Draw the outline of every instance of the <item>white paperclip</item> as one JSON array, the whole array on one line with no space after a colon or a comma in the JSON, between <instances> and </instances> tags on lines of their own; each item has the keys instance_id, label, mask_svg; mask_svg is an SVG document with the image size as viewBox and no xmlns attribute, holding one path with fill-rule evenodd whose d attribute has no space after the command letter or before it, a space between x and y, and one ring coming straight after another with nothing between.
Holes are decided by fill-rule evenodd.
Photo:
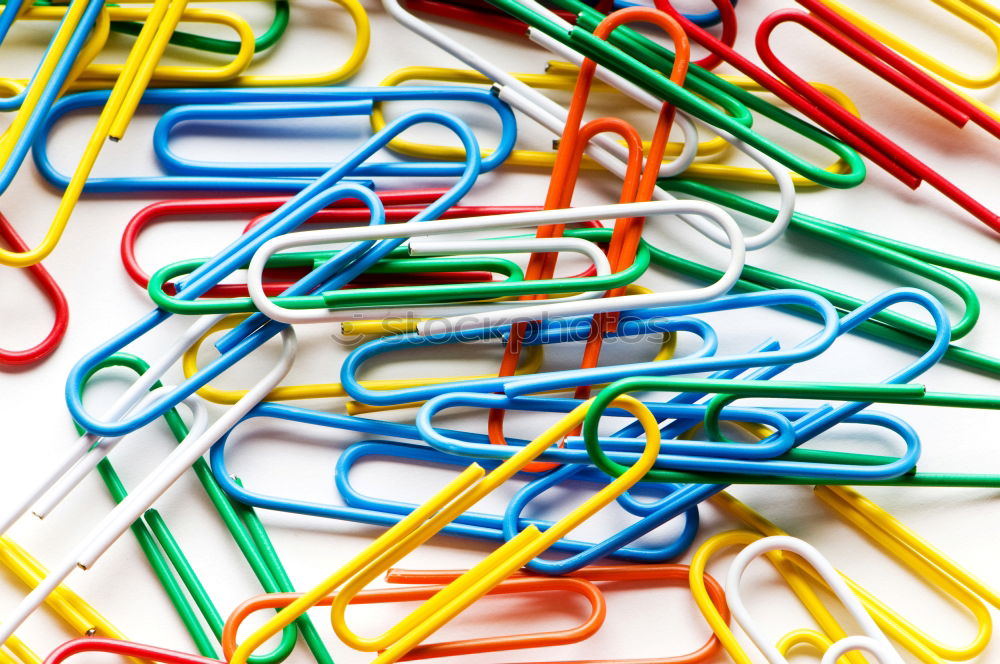
<instances>
[{"instance_id":1,"label":"white paperclip","mask_svg":"<svg viewBox=\"0 0 1000 664\"><path fill-rule=\"evenodd\" d=\"M779 550L792 552L807 561L816 571L862 630L864 634L845 637L832 644L821 660L822 664L834 664L844 653L856 650L864 650L875 656L880 664L905 664L901 657L832 564L815 548L803 540L788 536L769 536L753 542L738 553L729 569L726 584L726 595L732 616L766 658L769 664L790 664L787 660L760 629L752 618L743 601L740 590L740 582L749 564L756 558L768 552Z\"/></svg>"}]
</instances>

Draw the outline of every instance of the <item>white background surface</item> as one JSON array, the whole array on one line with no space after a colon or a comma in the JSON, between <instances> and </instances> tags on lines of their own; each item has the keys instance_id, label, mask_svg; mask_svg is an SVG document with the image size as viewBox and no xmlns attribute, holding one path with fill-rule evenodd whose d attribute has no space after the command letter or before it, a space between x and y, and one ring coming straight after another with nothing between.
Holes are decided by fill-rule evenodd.
<instances>
[{"instance_id":1,"label":"white background surface","mask_svg":"<svg viewBox=\"0 0 1000 664\"><path fill-rule=\"evenodd\" d=\"M147 296L126 277L118 257L119 236L130 217L153 198L90 196L79 204L61 244L45 265L64 288L71 304L71 325L63 346L42 365L0 373L0 417L4 458L0 466L0 500L24 491L50 458L75 441L62 396L65 376L77 358L151 308ZM994 139L975 127L958 130L795 28L782 30L779 49L807 77L843 87L870 121L998 210ZM734 492L788 531L817 545L832 561L901 612L948 644L965 644L976 634L970 617L836 520L802 487L747 487ZM997 237L928 187L913 193L874 168L863 185L849 191L803 191L799 211L991 263L996 258ZM599 635L573 647L462 658L466 661L544 661L589 658L661 657L689 651L702 643L708 631L684 589L628 586L608 592L609 616ZM989 583L998 585L995 490L872 489L864 492ZM315 500L332 500L332 466L339 449L356 438L346 434L277 424L247 427L231 464L252 488ZM193 647L130 534L125 536L92 571L71 576L71 584L135 641L193 651ZM287 121L226 135L216 126L182 133L177 144L185 154L248 160L329 161L365 136L365 121ZM186 478L157 504L225 614L258 588L191 478ZM920 468L930 471L1000 472L996 451L999 417L995 412L885 407L910 419L925 444ZM308 588L366 545L378 529L347 523L264 512L260 513L298 588ZM989 42L929 3L859 1L852 3L959 68L979 73L989 69L997 54ZM866 297L893 286L922 284L833 252L824 246L796 236L751 256L750 263ZM314 71L346 54L351 29L345 13L318 0L296 3L289 35L258 66L260 72ZM97 476L93 476L45 523L27 516L10 533L45 563L54 565L112 504ZM438 635L441 639L564 627L581 617L582 606L509 598L484 601ZM353 84L374 84L399 67L411 64L453 66L459 63L395 24L374 0L365 0L374 26L371 54ZM788 371L787 378L877 381L906 362L909 354L863 339L846 339L820 358ZM239 230L241 221L188 221L155 225L140 241L139 258L148 269L182 258L209 256ZM51 314L23 274L0 267L0 346L14 349L32 344L47 330ZM0 201L0 208L31 243L40 239L59 198L27 165ZM757 312L711 318L719 327L724 350L744 351L771 335L791 343L811 331L811 324L784 315ZM366 491L418 501L454 472L369 462L358 470L357 483ZM542 202L547 180L543 172L506 171L484 175L466 203L536 205ZM745 591L775 637L808 623L797 604L761 564ZM140 114L124 141L105 147L97 174L154 172L149 140L155 112ZM334 380L342 352L328 325L299 331L303 346L292 377L302 382ZM502 36L448 29L512 71L541 72L548 57L530 45ZM130 438L113 457L126 482L132 484L173 446L164 428L156 425ZM375 378L492 370L498 355L475 351L443 361L407 358L376 368ZM405 568L450 568L471 565L492 548L486 544L441 536L406 559ZM983 352L1000 354L1000 285L970 277L984 304L980 324L960 345ZM719 264L725 256L672 218L650 220L648 237L674 252ZM4 75L30 72L49 24L17 29L0 52ZM930 390L997 393L996 380L941 365L924 375ZM82 115L62 124L52 150L62 168L71 169L96 116ZM43 655L69 635L55 620L40 612L19 633ZM402 606L352 612L361 633L376 633L402 615ZM855 429L823 439L831 447L879 452L895 449L890 441L861 438ZM615 186L607 177L590 175L578 189L577 203L613 201ZM334 642L324 610L315 610L316 623L339 663L370 661L370 654L350 652ZM786 4L773 0L741 0L738 11L743 27ZM246 362L225 379L228 386L245 385L263 372L264 356ZM700 539L738 525L704 506ZM146 358L186 321L174 320L134 349ZM544 149L552 138L521 117L521 145ZM5 577L0 587L0 616L23 592L14 580ZM582 533L597 537L622 516L610 510ZM653 351L634 346L611 346L608 357L620 361ZM529 435L543 426L538 419L510 419L512 433ZM268 16L259 6L226 4L265 27ZM95 408L122 384L110 379L94 392ZM641 282L663 288L681 286L677 279L655 276ZM489 121L450 105L490 136ZM576 350L551 357L552 366L572 366ZM342 400L325 400L311 406L343 412ZM1000 649L993 645L979 660L1000 663ZM571 496L543 513L554 515L574 504ZM739 39L744 52L752 50L749 26ZM997 106L1000 94L986 90L980 97ZM463 421L482 430L483 412ZM751 191L757 199L776 200L774 192ZM414 180L393 185L403 187L433 184ZM712 569L723 578L726 560ZM406 422L411 410L391 415ZM309 660L303 649L294 661ZM788 141L784 131L768 133Z\"/></svg>"}]
</instances>

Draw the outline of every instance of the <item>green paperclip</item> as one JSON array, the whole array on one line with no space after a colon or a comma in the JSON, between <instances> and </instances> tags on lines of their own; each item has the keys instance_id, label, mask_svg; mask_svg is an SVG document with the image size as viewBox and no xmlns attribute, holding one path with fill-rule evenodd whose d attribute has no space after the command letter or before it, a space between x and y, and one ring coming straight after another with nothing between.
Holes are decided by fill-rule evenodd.
<instances>
[{"instance_id":1,"label":"green paperclip","mask_svg":"<svg viewBox=\"0 0 1000 664\"><path fill-rule=\"evenodd\" d=\"M485 282L341 290L313 295L274 298L275 303L290 309L332 309L349 307L419 305L486 300L496 298L545 293L571 293L613 289L631 284L645 272L650 263L650 253L644 245L637 251L635 261L626 269L606 276L558 278L524 281L521 268L511 261L493 257L454 257L398 258L384 263L371 271L391 274L408 272L486 270L508 273L509 278L501 282ZM168 311L185 314L240 313L257 311L250 297L239 298L180 301L164 292L163 286L170 280L196 269L204 260L198 259L174 263L158 270L150 279L148 289L156 305ZM267 267L285 267L312 263L318 265L330 258L332 252L301 252L276 255ZM404 247L396 250L391 255L407 255Z\"/></svg>"},{"instance_id":2,"label":"green paperclip","mask_svg":"<svg viewBox=\"0 0 1000 664\"><path fill-rule=\"evenodd\" d=\"M218 659L216 648L199 620L197 613L185 593L185 588L217 640L221 638L224 621L184 553L157 510L150 509L131 526L131 530L199 651L203 656ZM200 459L191 467L266 593L293 592L294 588L261 522L252 508L231 501L216 482L207 461ZM309 649L320 664L334 664L309 616L304 616L282 633L281 641L272 653L251 659L262 664L282 661L290 655L296 644L296 626L302 634ZM87 376L87 381L100 370L111 367L124 367L142 375L150 366L139 357L125 353L116 353L101 363ZM127 497L127 491L109 459L105 458L98 464L97 468L113 499L119 503ZM164 414L164 418L176 440L181 443L189 431L177 411L173 409ZM158 380L150 389L158 389L162 385Z\"/></svg>"},{"instance_id":3,"label":"green paperclip","mask_svg":"<svg viewBox=\"0 0 1000 664\"><path fill-rule=\"evenodd\" d=\"M221 54L235 55L239 52L241 45L238 41L214 38L178 30L171 35L169 43L177 46ZM267 31L255 39L255 53L259 53L270 48L282 37L290 22L290 0L275 0L275 13L271 24ZM130 21L112 21L109 25L113 31L134 36L138 35L142 28L142 23ZM63 4L45 0L37 0L33 3L37 6L55 6ZM108 2L107 7L120 6ZM7 4L0 0L0 5Z\"/></svg>"},{"instance_id":4,"label":"green paperclip","mask_svg":"<svg viewBox=\"0 0 1000 664\"><path fill-rule=\"evenodd\" d=\"M823 130L693 64L689 68L685 84L690 90L676 84L660 73L672 69L673 54L625 25L613 30L608 41L597 37L590 31L607 16L578 0L554 0L555 5L579 15L578 24L568 31L559 24L523 5L517 0L487 0L493 5L580 53L711 126L721 128L778 161L791 170L821 185L836 188L848 188L861 184L867 172L864 163L856 151ZM845 161L846 173L836 173L812 164L753 131L749 122L743 122L721 112L705 99L710 99L719 103L719 93L738 102L743 108L755 110L826 148Z\"/></svg>"},{"instance_id":5,"label":"green paperclip","mask_svg":"<svg viewBox=\"0 0 1000 664\"><path fill-rule=\"evenodd\" d=\"M866 254L874 259L894 266L943 286L959 297L966 307L963 316L950 327L952 339L961 338L973 328L979 316L980 306L978 297L970 285L942 268L954 269L971 275L1000 280L1000 268L906 243L795 212L792 217L789 228L815 238ZM909 317L891 312L881 312L856 328L857 332L910 348L925 349L927 340L934 337L933 327ZM839 309L845 311L855 308L863 300L767 270L747 265L734 289L737 293L783 288L807 289L828 299ZM777 212L768 206L706 184L684 179L664 179L659 182L663 188L703 199L766 221L773 219ZM991 375L1000 375L1000 358L963 348L950 342L943 361ZM722 273L716 269L674 256L651 246L654 263L705 281L714 281ZM788 309L796 314L811 315L809 311Z\"/></svg>"},{"instance_id":6,"label":"green paperclip","mask_svg":"<svg viewBox=\"0 0 1000 664\"><path fill-rule=\"evenodd\" d=\"M922 384L848 383L665 377L637 377L618 380L599 392L584 420L583 432L586 448L594 464L613 477L620 475L629 468L610 459L599 445L598 430L600 416L618 396L629 392L646 391L716 393L706 408L704 421L706 433L712 439L725 440L721 433L720 416L724 407L738 398L753 397L798 398L1000 410L1000 396L928 392ZM683 472L653 468L643 478L642 482L679 482L699 484L798 484L963 487L1000 488L1000 475L953 473L923 473L914 469L897 478L875 480L811 478L792 476L767 476L749 477L741 475ZM895 460L891 457L824 451L794 449L775 459L828 463L870 465Z\"/></svg>"}]
</instances>

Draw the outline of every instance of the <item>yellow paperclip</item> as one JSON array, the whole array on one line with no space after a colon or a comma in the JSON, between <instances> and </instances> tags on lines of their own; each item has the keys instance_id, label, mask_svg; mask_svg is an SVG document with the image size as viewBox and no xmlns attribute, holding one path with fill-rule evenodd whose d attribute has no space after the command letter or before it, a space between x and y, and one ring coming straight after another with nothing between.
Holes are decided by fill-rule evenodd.
<instances>
[{"instance_id":1,"label":"yellow paperclip","mask_svg":"<svg viewBox=\"0 0 1000 664\"><path fill-rule=\"evenodd\" d=\"M423 81L489 85L492 81L477 71L423 66L412 66L400 69L392 73L380 82L380 86L396 86L409 81ZM554 90L572 90L575 85L578 71L572 64L566 72L554 70L560 63L551 62L546 72L542 74L514 74L518 80L536 88ZM390 149L408 156L447 160L463 159L464 152L461 148L426 144L395 138L389 144ZM505 161L506 165L550 168L555 164L556 151L540 151L515 149ZM720 153L728 147L728 143L719 136L699 144L697 155L703 157ZM376 132L386 125L382 101L375 104L371 117L371 125ZM669 143L665 154L672 157L680 154L683 145L679 143ZM596 81L593 86L593 92L617 92L613 87ZM580 167L588 169L601 169L599 165L585 155ZM492 151L483 149L482 155L485 159ZM650 148L647 140L643 145L646 151Z\"/></svg>"},{"instance_id":2,"label":"yellow paperclip","mask_svg":"<svg viewBox=\"0 0 1000 664\"><path fill-rule=\"evenodd\" d=\"M263 400L268 401L285 401L289 400L343 397L347 395L340 383L327 383L279 387L271 391ZM182 369L186 377L190 377L198 371L197 362L198 353L205 340L211 335L223 330L232 329L244 319L245 315L228 316L217 323L194 344L185 351L182 360ZM371 389L379 389L390 390L490 377L488 375L478 376L376 380L362 381L361 384ZM207 385L196 391L199 396L214 403L225 404L233 404L246 394L247 390L225 390ZM543 362L543 346L532 346L527 349L522 364L517 371L518 375L536 373Z\"/></svg>"},{"instance_id":3,"label":"yellow paperclip","mask_svg":"<svg viewBox=\"0 0 1000 664\"><path fill-rule=\"evenodd\" d=\"M87 602L65 585L59 585L45 600L46 605L57 615L79 636L95 635L119 639L126 639L124 635L111 624ZM7 537L0 537L0 563L11 572L29 588L35 588L48 573L46 569L20 546ZM41 664L42 659L16 636L11 636L0 648L0 664ZM137 664L141 661L133 659Z\"/></svg>"},{"instance_id":4,"label":"yellow paperclip","mask_svg":"<svg viewBox=\"0 0 1000 664\"><path fill-rule=\"evenodd\" d=\"M396 661L502 581L634 485L654 464L659 450L660 436L657 420L642 403L630 397L618 397L612 405L633 415L642 425L646 438L643 453L633 466L543 532L532 524L441 590L401 621L377 638L361 638L349 630L344 617L347 605L366 585L399 560L435 535L447 524L511 478L525 466L579 425L589 410L592 400L580 405L488 474L475 462L430 499L386 532L339 570L279 612L245 640L230 657L229 664L245 664L255 649L330 593L339 590L331 606L331 622L336 633L348 646L368 652L380 651L372 663L384 664Z\"/></svg>"},{"instance_id":5,"label":"yellow paperclip","mask_svg":"<svg viewBox=\"0 0 1000 664\"><path fill-rule=\"evenodd\" d=\"M997 60L992 70L985 76L969 76L955 69L908 42L837 0L820 0L843 17L881 42L927 70L944 79L962 87L977 89L989 87L1000 81L1000 28L997 24L1000 19L1000 10L981 0L933 0L934 4L938 5L949 13L982 32L994 45L997 50Z\"/></svg>"}]
</instances>

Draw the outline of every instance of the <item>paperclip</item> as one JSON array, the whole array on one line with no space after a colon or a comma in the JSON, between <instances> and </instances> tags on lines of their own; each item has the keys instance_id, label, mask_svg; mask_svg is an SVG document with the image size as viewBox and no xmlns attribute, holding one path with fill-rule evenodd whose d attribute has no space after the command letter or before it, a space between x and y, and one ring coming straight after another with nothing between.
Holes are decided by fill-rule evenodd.
<instances>
[{"instance_id":1,"label":"paperclip","mask_svg":"<svg viewBox=\"0 0 1000 664\"><path fill-rule=\"evenodd\" d=\"M755 42L761 60L789 86L821 112L808 115L835 135L849 143L885 168L887 159L893 165L886 170L913 189L925 181L993 230L1000 232L1000 217L939 173L896 143L818 92L776 56L771 48L770 39L776 28L783 23L797 23L875 73L894 86L906 92L960 127L970 118L969 108L959 109L941 97L948 88L898 56L891 57L892 51L873 39L869 40L879 48L873 53L871 44L860 45L857 41L858 29L845 34L843 23L831 25L817 15L795 10L780 10L765 17L758 29ZM1000 122L979 110L977 123L1000 138ZM814 11L823 4L817 0L798 0ZM825 118L835 118L836 124L829 122Z\"/></svg>"},{"instance_id":2,"label":"paperclip","mask_svg":"<svg viewBox=\"0 0 1000 664\"><path fill-rule=\"evenodd\" d=\"M606 613L606 606L602 593L591 583L582 579L562 579L539 577L515 577L504 580L489 592L487 596L543 592L580 595L590 603L591 614L579 625L567 629L494 637L486 637L420 645L400 659L404 661L563 645L580 642L592 636L603 624ZM302 597L302 593L280 593L254 597L237 607L227 620L224 647L228 658L236 648L236 635L240 626L248 616L263 609L285 607ZM439 585L424 585L412 587L392 587L362 591L353 597L351 605L427 600L444 588ZM329 594L314 606L329 606L335 598Z\"/></svg>"},{"instance_id":3,"label":"paperclip","mask_svg":"<svg viewBox=\"0 0 1000 664\"><path fill-rule=\"evenodd\" d=\"M738 277L745 255L742 235L732 218L719 208L694 201L652 201L538 211L534 212L414 223L302 232L269 240L254 255L250 263L250 271L262 270L269 256L282 250L321 242L350 241L367 241L390 238L403 239L416 235L423 237L462 231L560 224L596 219L633 217L679 212L704 216L723 231L729 241L730 260L723 278L711 285L703 288L652 294L574 301L555 300L541 304L529 304L429 320L418 324L418 332L423 335L437 335L462 327L466 329L535 320L542 318L584 315L704 300L723 294ZM345 315L340 312L308 311L299 313L270 307L267 297L250 282L251 294L257 307L273 318L289 322L307 319L312 322L339 320Z\"/></svg>"},{"instance_id":4,"label":"paperclip","mask_svg":"<svg viewBox=\"0 0 1000 664\"><path fill-rule=\"evenodd\" d=\"M747 531L735 531L711 537L695 555L690 568L692 589L699 587L707 558L720 548L744 543L745 547L738 553L729 570L727 581L727 599L734 619L748 635L770 664L787 664L787 658L765 638L744 604L739 590L741 578L750 562L759 555L775 551L788 551L804 561L833 593L862 631L860 635L841 637L823 655L822 664L833 664L845 653L855 650L863 650L876 655L879 664L902 664L902 660L861 602L841 576L815 548L801 540L786 536L761 537ZM705 603L696 590L696 601L731 656L740 664L748 664L750 660L714 607Z\"/></svg>"},{"instance_id":5,"label":"paperclip","mask_svg":"<svg viewBox=\"0 0 1000 664\"><path fill-rule=\"evenodd\" d=\"M689 569L687 565L672 564L634 565L623 566L591 565L560 579L581 579L593 583L611 582L664 581L672 584L680 581L689 582ZM618 658L611 660L561 661L553 664L695 664L713 659L717 654L721 645L713 633L702 647L688 654L663 658L624 659ZM390 569L386 575L386 580L395 583L435 583L448 582L461 575L464 570L410 570ZM703 576L705 589L725 621L729 612L722 586L708 573ZM410 656L423 650L421 646L411 651ZM511 579L521 578L521 573L516 573ZM404 657L403 661L413 657Z\"/></svg>"},{"instance_id":6,"label":"paperclip","mask_svg":"<svg viewBox=\"0 0 1000 664\"><path fill-rule=\"evenodd\" d=\"M936 641L852 579L844 574L844 579L884 631L919 659L928 664L973 658L987 645L992 631L991 615L981 600L995 604L995 593L941 553L934 550L924 541L872 504L863 509L868 515L852 512L853 508L846 504L851 493L837 488L827 496L817 496L842 516L853 526L885 547L904 565L920 574L927 573L935 587L966 608L977 621L977 634L969 645L957 648ZM712 501L716 506L764 535L788 535L783 530L730 495L723 492ZM783 564L797 568L804 583L818 583L817 588L824 588L809 569L801 568L793 558ZM880 513L889 518L883 521L889 529L883 530L875 524ZM866 500L858 496L857 504ZM833 498L838 493L842 498Z\"/></svg>"},{"instance_id":7,"label":"paperclip","mask_svg":"<svg viewBox=\"0 0 1000 664\"><path fill-rule=\"evenodd\" d=\"M64 336L67 328L69 317L68 303L61 289L49 272L40 263L27 268L27 275L49 302L54 312L54 319L51 329L41 341L30 348L16 351L0 349L0 365L21 365L34 363L47 357L58 347ZM0 240L12 251L25 251L29 248L0 212Z\"/></svg>"},{"instance_id":8,"label":"paperclip","mask_svg":"<svg viewBox=\"0 0 1000 664\"><path fill-rule=\"evenodd\" d=\"M499 145L489 158L481 161L483 170L490 170L502 163L513 146L516 132L515 118L509 107L486 90L456 86L413 87L401 90L355 87L332 88L246 89L207 90L193 89L149 89L143 97L144 103L170 106L179 112L209 108L217 115L234 116L264 114L293 117L300 108L305 115L369 115L375 100L381 99L466 101L485 104L494 110L500 119L502 135ZM331 165L318 162L309 165L251 164L221 164L205 166L212 175L191 175L140 176L88 178L84 190L93 193L184 191L210 190L217 195L220 191L281 192L298 192L314 178L326 172ZM44 120L44 127L31 149L38 171L53 185L60 188L68 186L69 178L57 170L48 153L48 137L55 123L68 112L100 104L107 97L107 92L97 91L71 95L59 100ZM462 172L463 161L456 163L377 163L346 175L365 177L369 175L422 174L427 176L456 175ZM168 133L166 124L172 116L169 111L159 120L154 138L154 150L160 159L167 151ZM386 129L397 131L398 121Z\"/></svg>"},{"instance_id":9,"label":"paperclip","mask_svg":"<svg viewBox=\"0 0 1000 664\"><path fill-rule=\"evenodd\" d=\"M126 226L122 236L120 253L126 271L135 283L144 289L148 286L148 275L138 262L135 246L139 236L149 225L162 221L164 217L172 218L194 216L201 218L206 215L250 214L259 215L271 213L287 201L288 197L255 197L251 198L171 200L154 203L139 211ZM420 210L413 205L430 203L446 191L438 189L421 190L389 190L376 193L386 207L386 222L397 222L409 220ZM343 221L359 221L369 212L363 207L351 207L350 201L345 200L315 214L306 224L339 223ZM527 211L527 208L499 206L454 206L443 214L442 218ZM246 294L245 287L232 284L221 284L205 293L212 298ZM291 286L290 282L277 283L269 282L264 285L269 294L278 294ZM488 278L486 274L469 274L469 280ZM257 217L243 230L247 233L262 217ZM457 281L461 275L452 275Z\"/></svg>"},{"instance_id":10,"label":"paperclip","mask_svg":"<svg viewBox=\"0 0 1000 664\"><path fill-rule=\"evenodd\" d=\"M479 173L479 145L469 127L452 115L436 111L415 111L397 120L319 178L306 186L253 230L237 239L185 282L182 297L192 299L201 295L242 264L267 240L295 228L318 211L339 200L350 198L362 201L372 214L372 223L381 223L383 210L381 203L369 189L340 180L397 134L414 125L433 122L454 131L468 148L468 162L455 183L446 193L419 213L414 220L432 219L455 202L470 189ZM102 360L153 329L171 316L166 312L155 310L82 358L71 371L67 381L67 404L76 421L89 431L99 435L121 435L146 425L206 384L269 339L287 328L283 325L253 315L216 344L222 356L176 390L137 412L134 407L149 386L219 319L212 317L199 320L154 364L155 368L129 389L105 420L94 417L85 409L76 392L87 372ZM317 288L334 288L351 280L398 245L392 241L375 246L363 243L339 254L352 259L364 251L363 256L347 267L335 261L316 270L289 289L288 294L306 293ZM424 174L424 164L417 163L412 174ZM409 164L397 164L405 169Z\"/></svg>"},{"instance_id":11,"label":"paperclip","mask_svg":"<svg viewBox=\"0 0 1000 664\"><path fill-rule=\"evenodd\" d=\"M60 584L46 600L45 604L71 629L81 636L102 635L117 638L125 637L87 602L68 587ZM18 544L6 537L0 537L0 564L14 574L22 582L30 588L35 586L46 574L45 567ZM0 643L0 660L8 664L39 664L41 660L21 639L12 635L5 641Z\"/></svg>"},{"instance_id":12,"label":"paperclip","mask_svg":"<svg viewBox=\"0 0 1000 664\"><path fill-rule=\"evenodd\" d=\"M207 657L217 657L216 650L196 614L199 610L217 640L221 638L224 622L202 583L161 516L155 509L148 509L141 519L132 524L131 530L201 654ZM208 463L199 458L191 467L209 499L266 592L292 591L289 579L267 534L252 508L241 508L231 503L215 481ZM308 616L303 618L296 626L316 659L322 664L333 664ZM116 503L122 502L128 493L109 459L105 457L96 467ZM273 652L257 659L262 662L284 661L295 646L297 630L293 629L283 630L281 642ZM135 355L119 354L109 358L99 370L108 367L125 367L140 375L150 367ZM178 444L187 437L189 430L176 411L172 410L163 416ZM194 608L182 589L182 584L198 607ZM44 516L44 512L36 511L36 515ZM161 387L158 382L153 389Z\"/></svg>"},{"instance_id":13,"label":"paperclip","mask_svg":"<svg viewBox=\"0 0 1000 664\"><path fill-rule=\"evenodd\" d=\"M32 614L51 592L77 568L85 570L93 566L112 544L164 493L230 428L237 422L267 393L283 379L293 364L296 348L294 333L289 328L281 331L282 341L282 353L277 363L246 396L227 410L203 432L197 435L190 434L120 503L107 514L83 539L14 609L0 624L0 642L4 641ZM145 375L153 374L154 381L160 377L154 369Z\"/></svg>"},{"instance_id":14,"label":"paperclip","mask_svg":"<svg viewBox=\"0 0 1000 664\"><path fill-rule=\"evenodd\" d=\"M366 454L378 443L353 445L341 453L335 472L336 485L344 504L319 503L266 494L247 488L233 478L226 461L226 450L231 432L212 447L210 457L213 473L220 485L233 500L258 508L385 526L392 526L409 514L417 505L364 499L350 484L347 473L358 457ZM552 549L573 553L572 564L585 564L606 555L630 561L657 562L674 557L687 548L696 532L698 523L697 509L685 514L683 531L675 540L649 547L629 546L630 542L655 528L656 524L643 519L602 542L593 543L567 539L557 540ZM246 417L269 417L331 428L419 441L422 431L411 425L391 424L369 419L324 413L280 404L264 403ZM469 512L458 516L440 532L496 542L504 539L504 516ZM453 465L460 463L453 451L446 454L423 447L397 445L393 447L408 456ZM491 446L485 435L438 429L438 435L462 442L476 450ZM608 477L580 464L581 471L574 479L589 485L605 486ZM584 451L560 453L560 460L583 464L590 460ZM518 519L519 523L534 524L544 528L552 524L546 521ZM538 410L548 410L549 405L537 404ZM670 487L651 487L669 493ZM579 403L574 402L561 411L570 410ZM527 442L514 439L511 443L521 445ZM506 455L511 456L517 449L512 449ZM484 462L489 468L493 462Z\"/></svg>"},{"instance_id":15,"label":"paperclip","mask_svg":"<svg viewBox=\"0 0 1000 664\"><path fill-rule=\"evenodd\" d=\"M365 362L384 353L442 343L451 339L470 341L479 338L490 338L506 332L504 326L444 335L425 336L413 333L372 340L353 350L341 365L341 381L349 395L359 401L378 405L419 401L450 391L477 392L503 391L512 396L612 382L624 376L662 375L761 365L795 363L814 356L828 348L836 335L836 314L828 302L817 296L799 291L771 291L765 293L725 296L706 302L660 308L636 314L657 317L684 317L694 314L792 303L815 308L824 320L822 330L796 348L766 353L749 353L717 357L713 356L716 344L714 332L707 328L710 337L707 345L689 357L672 359L666 362L634 363L619 366L534 374L530 376L487 379L454 384L445 389L430 387L383 391L364 389L356 377ZM685 329L702 335L704 324L697 319L687 318ZM637 318L637 326L643 318Z\"/></svg>"},{"instance_id":16,"label":"paperclip","mask_svg":"<svg viewBox=\"0 0 1000 664\"><path fill-rule=\"evenodd\" d=\"M467 510L577 426L589 409L590 402L583 403L489 474L476 464L471 465L433 497L377 539L361 553L323 582L281 611L236 648L229 660L230 664L244 664L251 653L281 627L295 619L327 594L338 590L331 609L331 619L335 632L348 646L365 651L381 651L373 661L379 663L397 661L474 602L516 571L520 566L546 549L630 487L653 466L659 443L659 431L653 415L633 398L617 400L613 405L625 409L639 420L647 434L645 453L632 469L615 480L543 532L531 525L517 537L498 548L481 562L433 596L403 620L376 638L359 638L345 624L343 615L348 603L366 585L393 564L428 540L455 517Z\"/></svg>"}]
</instances>

